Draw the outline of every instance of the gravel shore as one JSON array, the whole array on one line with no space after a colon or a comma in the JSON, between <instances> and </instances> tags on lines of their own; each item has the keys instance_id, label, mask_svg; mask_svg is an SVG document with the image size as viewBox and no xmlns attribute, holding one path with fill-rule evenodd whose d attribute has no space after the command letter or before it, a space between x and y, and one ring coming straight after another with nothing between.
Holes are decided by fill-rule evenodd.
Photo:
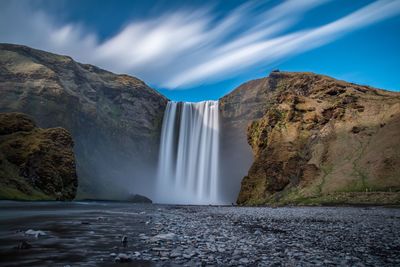
<instances>
[{"instance_id":1,"label":"gravel shore","mask_svg":"<svg viewBox=\"0 0 400 267\"><path fill-rule=\"evenodd\" d=\"M338 266L400 266L400 209L376 207L300 207L266 208L198 206L142 205L128 203L74 202L69 203L49 202L15 202L1 201L0 206L0 266L182 266Z\"/></svg>"}]
</instances>

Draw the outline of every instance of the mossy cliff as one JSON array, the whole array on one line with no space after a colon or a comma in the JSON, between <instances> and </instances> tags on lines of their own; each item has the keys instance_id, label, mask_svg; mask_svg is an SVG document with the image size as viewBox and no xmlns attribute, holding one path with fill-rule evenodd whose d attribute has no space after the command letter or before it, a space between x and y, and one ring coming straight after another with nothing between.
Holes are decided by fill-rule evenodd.
<instances>
[{"instance_id":1,"label":"mossy cliff","mask_svg":"<svg viewBox=\"0 0 400 267\"><path fill-rule=\"evenodd\" d=\"M250 205L267 204L321 204L326 203L389 204L400 203L400 94L358 85L311 73L272 72L269 77L248 83L246 88L240 87L225 99L225 105L231 104L226 100L242 93L246 90L251 90L253 95L259 95L258 101L252 102L253 106L250 118L242 120L241 124L248 123L247 139L253 151L254 161L249 170L248 175L243 178L237 203Z\"/></svg>"},{"instance_id":2,"label":"mossy cliff","mask_svg":"<svg viewBox=\"0 0 400 267\"><path fill-rule=\"evenodd\" d=\"M21 113L0 113L0 199L31 200L70 200L74 198L77 190L78 182L75 166L75 159L73 151L73 141L69 132L62 128L52 128L46 129L38 128L32 119L26 115Z\"/></svg>"},{"instance_id":3,"label":"mossy cliff","mask_svg":"<svg viewBox=\"0 0 400 267\"><path fill-rule=\"evenodd\" d=\"M19 45L0 44L0 112L22 112L32 116L40 127L63 127L70 131L74 139L78 173L80 181L79 186L79 196L87 198L111 198L128 196L128 189L134 192L146 192L142 187L151 184L145 180L151 178L157 160L159 136L163 114L167 102L166 98L135 77L115 74L91 65L78 63L69 57L54 54Z\"/></svg>"}]
</instances>

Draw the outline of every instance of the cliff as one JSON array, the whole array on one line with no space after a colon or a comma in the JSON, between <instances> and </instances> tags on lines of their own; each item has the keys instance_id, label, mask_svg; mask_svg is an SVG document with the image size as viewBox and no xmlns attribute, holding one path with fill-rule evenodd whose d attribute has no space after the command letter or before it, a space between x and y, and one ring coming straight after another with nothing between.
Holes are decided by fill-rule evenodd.
<instances>
[{"instance_id":1,"label":"cliff","mask_svg":"<svg viewBox=\"0 0 400 267\"><path fill-rule=\"evenodd\" d=\"M274 92L270 90L269 79L259 79L246 82L219 100L221 124L221 154L220 171L225 199L236 199L239 193L240 183L250 167L253 161L253 157L251 148L247 142L247 124L262 117L271 104Z\"/></svg>"},{"instance_id":2,"label":"cliff","mask_svg":"<svg viewBox=\"0 0 400 267\"><path fill-rule=\"evenodd\" d=\"M139 79L125 75L114 74L91 65L78 63L69 57L54 54L18 45L0 44L0 112L16 111L26 113L33 117L40 127L63 127L70 131L74 140L78 175L80 180L79 187L79 196L93 198L114 198L129 194L128 189L146 193L147 180L152 177L157 158L159 137L162 118L167 99L149 87Z\"/></svg>"},{"instance_id":3,"label":"cliff","mask_svg":"<svg viewBox=\"0 0 400 267\"><path fill-rule=\"evenodd\" d=\"M62 128L56 128L44 129L38 128L32 119L25 114L17 113L0 113L0 199L37 200L70 200L74 198L76 194L78 183L75 167L75 160L73 150L73 143L72 138L68 131Z\"/></svg>"},{"instance_id":4,"label":"cliff","mask_svg":"<svg viewBox=\"0 0 400 267\"><path fill-rule=\"evenodd\" d=\"M231 199L239 195L237 202L241 204L287 204L358 203L375 204L400 202L400 179L398 170L400 166L400 94L358 85L311 73L272 72L269 77L247 82L220 99L221 125L221 182L224 186L222 199ZM43 128L62 127L71 133L75 143L74 147L79 183L78 197L87 198L125 199L133 193L151 194L156 169L160 130L167 99L138 79L127 75L118 75L87 64L78 63L69 57L54 54L18 45L0 44L0 112L22 112L28 114ZM19 175L24 172L10 167L13 163L7 159L1 169L10 177L10 169ZM70 199L71 195L61 197L58 189L43 191L52 197ZM37 133L27 124L29 129L17 131ZM241 189L237 192L237 186L241 181Z\"/></svg>"},{"instance_id":5,"label":"cliff","mask_svg":"<svg viewBox=\"0 0 400 267\"><path fill-rule=\"evenodd\" d=\"M387 204L400 203L400 121L400 94L358 85L311 73L272 72L269 77L249 82L240 87L222 99L224 116L235 119L229 126L242 128L247 125L247 140L253 151L254 160L247 174L242 181L237 204L317 204L330 203Z\"/></svg>"}]
</instances>

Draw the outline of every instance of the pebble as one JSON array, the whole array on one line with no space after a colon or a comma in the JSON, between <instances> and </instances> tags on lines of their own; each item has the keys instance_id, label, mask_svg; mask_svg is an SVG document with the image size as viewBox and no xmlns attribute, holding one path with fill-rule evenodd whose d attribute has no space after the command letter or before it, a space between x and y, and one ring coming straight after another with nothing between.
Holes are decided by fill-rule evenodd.
<instances>
[{"instance_id":1,"label":"pebble","mask_svg":"<svg viewBox=\"0 0 400 267\"><path fill-rule=\"evenodd\" d=\"M115 262L119 262L123 263L127 262L131 262L132 260L131 256L128 255L124 253L119 253L115 259Z\"/></svg>"},{"instance_id":2,"label":"pebble","mask_svg":"<svg viewBox=\"0 0 400 267\"><path fill-rule=\"evenodd\" d=\"M152 250L155 251L167 251L169 250L163 247L153 247Z\"/></svg>"},{"instance_id":3,"label":"pebble","mask_svg":"<svg viewBox=\"0 0 400 267\"><path fill-rule=\"evenodd\" d=\"M40 236L44 236L47 234L43 231L39 230L34 231L36 230L28 229L30 230L25 231L26 236L27 235L32 235L36 237L34 238L39 238Z\"/></svg>"},{"instance_id":4,"label":"pebble","mask_svg":"<svg viewBox=\"0 0 400 267\"><path fill-rule=\"evenodd\" d=\"M33 246L31 244L26 241L21 241L23 242L20 242L16 248L19 249L23 250L28 249L29 249Z\"/></svg>"},{"instance_id":5,"label":"pebble","mask_svg":"<svg viewBox=\"0 0 400 267\"><path fill-rule=\"evenodd\" d=\"M123 246L123 247L127 247L128 241L128 237L127 236L123 236L121 240L121 242Z\"/></svg>"},{"instance_id":6,"label":"pebble","mask_svg":"<svg viewBox=\"0 0 400 267\"><path fill-rule=\"evenodd\" d=\"M242 264L248 264L250 261L246 258L242 258L238 261Z\"/></svg>"},{"instance_id":7,"label":"pebble","mask_svg":"<svg viewBox=\"0 0 400 267\"><path fill-rule=\"evenodd\" d=\"M169 256L172 258L180 257L182 254L182 253L176 251L172 251L174 252L171 252Z\"/></svg>"},{"instance_id":8,"label":"pebble","mask_svg":"<svg viewBox=\"0 0 400 267\"><path fill-rule=\"evenodd\" d=\"M167 233L163 234L159 234L155 236L151 237L153 238L151 239L156 241L159 240L172 240L176 238L176 235L173 233Z\"/></svg>"}]
</instances>

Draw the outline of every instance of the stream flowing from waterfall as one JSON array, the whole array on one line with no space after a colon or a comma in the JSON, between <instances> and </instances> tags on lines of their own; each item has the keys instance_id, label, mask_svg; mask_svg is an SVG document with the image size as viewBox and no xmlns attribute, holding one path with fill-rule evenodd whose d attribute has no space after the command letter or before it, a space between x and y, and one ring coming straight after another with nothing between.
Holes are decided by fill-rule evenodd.
<instances>
[{"instance_id":1,"label":"stream flowing from waterfall","mask_svg":"<svg viewBox=\"0 0 400 267\"><path fill-rule=\"evenodd\" d=\"M161 203L186 204L218 204L219 147L219 118L218 101L205 101L196 103L186 102L176 102L170 101L167 105L164 115L161 135L157 183L156 202Z\"/></svg>"}]
</instances>

